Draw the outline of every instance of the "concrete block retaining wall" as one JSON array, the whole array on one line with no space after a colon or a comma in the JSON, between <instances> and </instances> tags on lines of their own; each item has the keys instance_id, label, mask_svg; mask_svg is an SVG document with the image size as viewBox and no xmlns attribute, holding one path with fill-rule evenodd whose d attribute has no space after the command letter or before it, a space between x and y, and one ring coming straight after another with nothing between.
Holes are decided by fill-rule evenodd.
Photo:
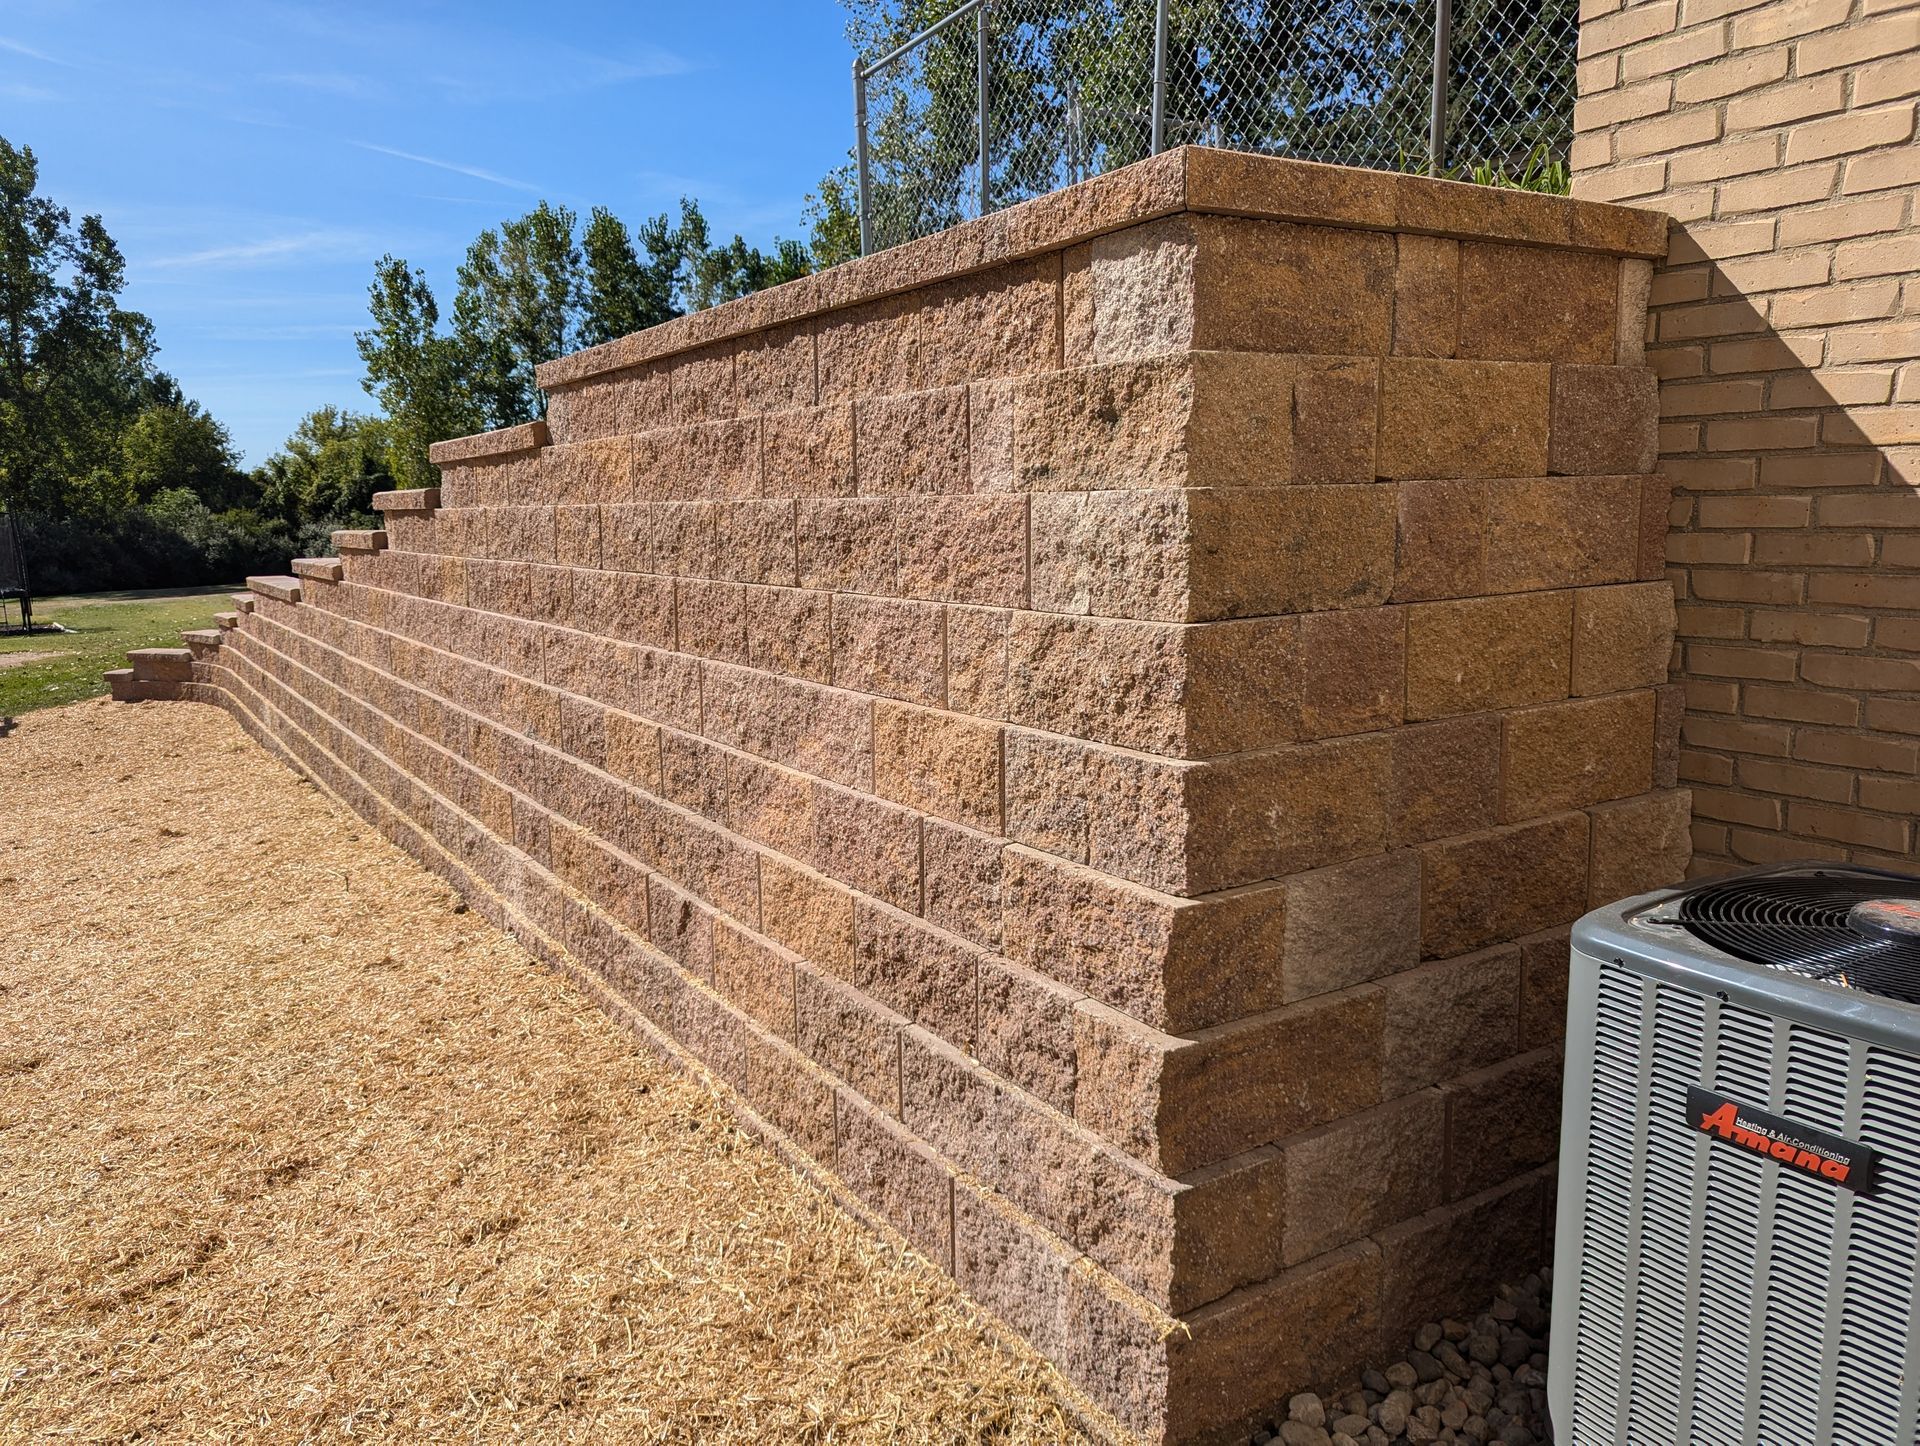
<instances>
[{"instance_id":1,"label":"concrete block retaining wall","mask_svg":"<svg viewBox=\"0 0 1920 1446\"><path fill-rule=\"evenodd\" d=\"M698 1059L741 1096L744 1111L905 1235L1127 1427L1151 1438L1223 1438L1295 1388L1340 1382L1412 1330L1541 1258L1550 1200L1566 925L1589 905L1677 878L1687 866L1688 796L1674 786L1679 704L1665 680L1673 626L1652 380L1641 355L1648 279L1665 224L1615 207L1185 149L888 253L548 364L549 421L439 446L440 489L384 496L385 534L343 534L341 558L268 580L178 659L138 661L118 692L209 700L460 886L543 956L572 968L661 1048Z\"/></svg>"}]
</instances>

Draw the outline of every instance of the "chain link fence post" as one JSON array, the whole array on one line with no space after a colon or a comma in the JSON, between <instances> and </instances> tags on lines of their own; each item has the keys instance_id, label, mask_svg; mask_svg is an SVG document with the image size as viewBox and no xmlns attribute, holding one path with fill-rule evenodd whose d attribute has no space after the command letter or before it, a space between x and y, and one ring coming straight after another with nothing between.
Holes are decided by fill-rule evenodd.
<instances>
[{"instance_id":1,"label":"chain link fence post","mask_svg":"<svg viewBox=\"0 0 1920 1446\"><path fill-rule=\"evenodd\" d=\"M991 210L990 191L991 152L990 145L989 80L989 13L992 0L983 0L976 13L977 57L979 183L978 190L979 215L984 216Z\"/></svg>"},{"instance_id":2,"label":"chain link fence post","mask_svg":"<svg viewBox=\"0 0 1920 1446\"><path fill-rule=\"evenodd\" d=\"M856 55L852 68L855 102L857 171L857 199L860 246L860 254L864 256L872 253L870 178L866 92L866 77L861 58Z\"/></svg>"},{"instance_id":3,"label":"chain link fence post","mask_svg":"<svg viewBox=\"0 0 1920 1446\"><path fill-rule=\"evenodd\" d=\"M1451 0L1435 0L1435 20L1429 144L1429 174L1437 176L1444 172L1445 164L1448 95L1451 45Z\"/></svg>"},{"instance_id":4,"label":"chain link fence post","mask_svg":"<svg viewBox=\"0 0 1920 1446\"><path fill-rule=\"evenodd\" d=\"M1156 155L1165 149L1165 107L1166 101L1168 18L1169 0L1155 0L1154 42L1150 141L1151 153Z\"/></svg>"}]
</instances>

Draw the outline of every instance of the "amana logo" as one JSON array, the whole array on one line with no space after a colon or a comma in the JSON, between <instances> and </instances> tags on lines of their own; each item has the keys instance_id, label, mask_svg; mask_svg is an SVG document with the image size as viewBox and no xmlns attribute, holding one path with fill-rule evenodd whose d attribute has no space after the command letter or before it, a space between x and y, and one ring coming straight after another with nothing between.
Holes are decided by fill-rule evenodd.
<instances>
[{"instance_id":1,"label":"amana logo","mask_svg":"<svg viewBox=\"0 0 1920 1446\"><path fill-rule=\"evenodd\" d=\"M1687 1092L1688 1115L1692 1127L1713 1140L1762 1155L1780 1164L1784 1170L1807 1175L1860 1193L1873 1188L1878 1154L1868 1146L1737 1102L1722 1094L1691 1086Z\"/></svg>"}]
</instances>

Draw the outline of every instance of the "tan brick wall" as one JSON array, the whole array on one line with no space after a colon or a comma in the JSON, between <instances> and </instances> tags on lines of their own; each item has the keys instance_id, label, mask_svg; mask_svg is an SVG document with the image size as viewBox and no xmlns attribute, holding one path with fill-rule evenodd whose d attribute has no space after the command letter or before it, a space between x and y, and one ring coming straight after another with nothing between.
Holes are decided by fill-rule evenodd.
<instances>
[{"instance_id":1,"label":"tan brick wall","mask_svg":"<svg viewBox=\"0 0 1920 1446\"><path fill-rule=\"evenodd\" d=\"M1660 210L1675 218L1670 256L1654 279L1647 360L1661 376L1661 464L1676 488L1668 559L1679 601L1679 677L1689 699L1681 774L1694 785L1696 871L1808 856L1913 867L1920 796L1920 265L1920 147L1914 129L1920 82L1920 11L1908 0L1590 0L1583 8L1574 194Z\"/></svg>"},{"instance_id":2,"label":"tan brick wall","mask_svg":"<svg viewBox=\"0 0 1920 1446\"><path fill-rule=\"evenodd\" d=\"M826 1173L1045 1350L1099 1407L1146 1436L1226 1433L1303 1384L1334 1384L1436 1313L1472 1307L1544 1245L1568 923L1591 904L1677 877L1686 862L1687 796L1673 782L1680 700L1664 677L1673 634L1651 376L1640 363L1646 279L1664 228L1613 208L1206 152L1180 152L910 247L549 365L548 425L444 445L438 494L387 496L384 535L342 534L343 557L262 580L222 634L136 665L121 691L212 698L633 1018L647 1037L704 1063L783 1146Z\"/></svg>"}]
</instances>

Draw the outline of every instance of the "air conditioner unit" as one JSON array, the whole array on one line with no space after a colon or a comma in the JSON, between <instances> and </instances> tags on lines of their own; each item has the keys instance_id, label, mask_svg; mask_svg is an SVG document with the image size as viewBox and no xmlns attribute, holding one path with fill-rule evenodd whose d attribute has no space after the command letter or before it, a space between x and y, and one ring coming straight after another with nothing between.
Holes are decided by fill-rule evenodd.
<instances>
[{"instance_id":1,"label":"air conditioner unit","mask_svg":"<svg viewBox=\"0 0 1920 1446\"><path fill-rule=\"evenodd\" d=\"M1915 1330L1920 1240L1920 878L1855 866L1808 863L1765 869L1626 901L1586 916L1573 930L1548 1403L1559 1446L1913 1446L1920 1437L1920 1334Z\"/></svg>"}]
</instances>

